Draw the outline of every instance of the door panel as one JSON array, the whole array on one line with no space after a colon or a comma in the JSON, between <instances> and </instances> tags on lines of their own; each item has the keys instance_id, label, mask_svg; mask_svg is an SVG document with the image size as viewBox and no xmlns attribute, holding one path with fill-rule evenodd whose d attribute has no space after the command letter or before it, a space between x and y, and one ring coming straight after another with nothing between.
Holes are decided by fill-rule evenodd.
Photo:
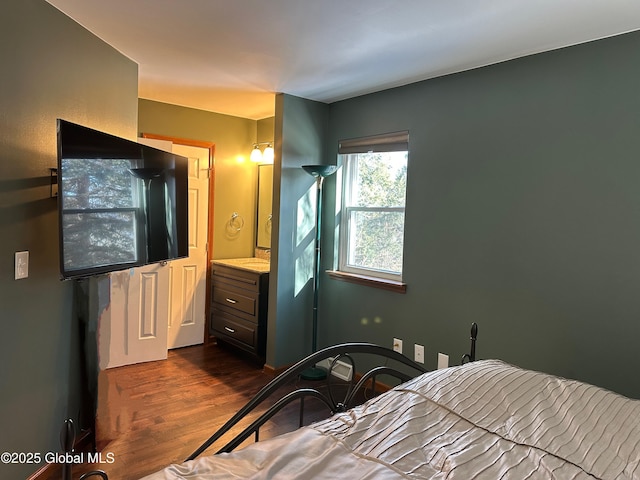
<instances>
[{"instance_id":1,"label":"door panel","mask_svg":"<svg viewBox=\"0 0 640 480\"><path fill-rule=\"evenodd\" d=\"M102 357L101 364L108 368L149 361L167 359L167 349L169 278L169 269L166 264L154 264L119 272L111 273L109 277L109 307L101 317L101 330L100 337ZM142 143L171 152L171 142L143 139L137 139Z\"/></svg>"},{"instance_id":2,"label":"door panel","mask_svg":"<svg viewBox=\"0 0 640 480\"><path fill-rule=\"evenodd\" d=\"M169 268L160 264L146 266L110 274L110 308L101 316L101 322L105 323L101 329L101 340L108 341L108 355L104 362L104 368L109 368L143 362L167 359L167 332L168 312L166 299L169 293Z\"/></svg>"},{"instance_id":3,"label":"door panel","mask_svg":"<svg viewBox=\"0 0 640 480\"><path fill-rule=\"evenodd\" d=\"M109 286L109 307L101 318L101 364L108 368L154 360L167 359L167 349L196 344L204 342L206 290L207 256L208 196L210 154L207 148L189 147L155 139L138 139L142 143L189 157L189 257L160 264L156 264L111 274Z\"/></svg>"},{"instance_id":4,"label":"door panel","mask_svg":"<svg viewBox=\"0 0 640 480\"><path fill-rule=\"evenodd\" d=\"M169 285L165 268L157 264L152 271L142 271L132 277L134 281L130 283L130 311L134 315L128 315L128 334L127 351L132 362L147 361L151 358L156 359L163 359L167 357L166 348L167 329L165 325L167 320L167 310L164 304L168 294Z\"/></svg>"},{"instance_id":5,"label":"door panel","mask_svg":"<svg viewBox=\"0 0 640 480\"><path fill-rule=\"evenodd\" d=\"M174 144L172 152L185 156L189 159L189 258L171 261L171 273L169 311L168 345L170 349L203 343L205 327L206 280L207 268L207 242L209 173L210 162L208 149Z\"/></svg>"}]
</instances>

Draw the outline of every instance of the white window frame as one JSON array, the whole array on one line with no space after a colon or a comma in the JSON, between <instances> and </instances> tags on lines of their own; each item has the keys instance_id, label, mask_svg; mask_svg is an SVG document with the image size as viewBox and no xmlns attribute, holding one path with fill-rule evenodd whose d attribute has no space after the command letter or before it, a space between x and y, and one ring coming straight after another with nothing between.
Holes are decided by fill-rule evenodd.
<instances>
[{"instance_id":1,"label":"white window frame","mask_svg":"<svg viewBox=\"0 0 640 480\"><path fill-rule=\"evenodd\" d=\"M372 152L405 152L409 155L408 140L408 132L393 133L342 141L339 146L339 162L343 165L342 208L339 243L338 271L358 275L401 282L403 264L400 272L371 268L355 265L349 263L350 249L353 239L353 234L350 226L353 215L359 212L400 212L404 214L406 209L406 184L405 188L405 205L389 207L375 206L352 206L351 196L356 174L357 155ZM404 256L404 223L402 246Z\"/></svg>"}]
</instances>

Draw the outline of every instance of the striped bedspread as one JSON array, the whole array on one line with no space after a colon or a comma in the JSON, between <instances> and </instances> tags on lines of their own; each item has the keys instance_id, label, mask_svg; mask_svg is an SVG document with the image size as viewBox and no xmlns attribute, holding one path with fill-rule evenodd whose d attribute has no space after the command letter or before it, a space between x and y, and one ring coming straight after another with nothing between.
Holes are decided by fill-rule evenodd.
<instances>
[{"instance_id":1,"label":"striped bedspread","mask_svg":"<svg viewBox=\"0 0 640 480\"><path fill-rule=\"evenodd\" d=\"M631 479L640 480L640 400L633 400L593 386L515 367L496 360L486 360L428 373L397 387L357 408L289 434L255 444L233 453L201 458L178 466L171 466L148 479L223 479L242 478L265 479L283 478L320 479L492 479Z\"/></svg>"}]
</instances>

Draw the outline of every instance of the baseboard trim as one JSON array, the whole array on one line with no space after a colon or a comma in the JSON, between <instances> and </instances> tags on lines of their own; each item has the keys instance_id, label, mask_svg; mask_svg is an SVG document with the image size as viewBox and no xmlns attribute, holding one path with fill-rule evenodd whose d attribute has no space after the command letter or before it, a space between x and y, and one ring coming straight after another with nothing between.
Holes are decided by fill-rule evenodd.
<instances>
[{"instance_id":1,"label":"baseboard trim","mask_svg":"<svg viewBox=\"0 0 640 480\"><path fill-rule=\"evenodd\" d=\"M49 463L44 465L35 472L28 477L27 476L27 480L37 480L41 478L47 478L52 477L53 474L50 474L49 471L54 469L56 465L54 464Z\"/></svg>"},{"instance_id":2,"label":"baseboard trim","mask_svg":"<svg viewBox=\"0 0 640 480\"><path fill-rule=\"evenodd\" d=\"M30 475L26 480L38 480L54 478L61 478L62 474L62 465L55 463L47 463ZM93 437L90 430L83 430L78 436L74 444L74 451L84 451L93 450Z\"/></svg>"},{"instance_id":3,"label":"baseboard trim","mask_svg":"<svg viewBox=\"0 0 640 480\"><path fill-rule=\"evenodd\" d=\"M280 374L287 370L291 365L290 366L276 367L271 366L267 364L265 364L263 368L263 372L268 375L275 377Z\"/></svg>"},{"instance_id":4,"label":"baseboard trim","mask_svg":"<svg viewBox=\"0 0 640 480\"><path fill-rule=\"evenodd\" d=\"M381 382L376 379L375 386L375 393L380 394L385 392L393 388L393 387ZM371 389L373 385L373 379L369 379L364 383L363 387ZM355 383L359 382L363 376L361 373L356 372L355 377Z\"/></svg>"},{"instance_id":5,"label":"baseboard trim","mask_svg":"<svg viewBox=\"0 0 640 480\"><path fill-rule=\"evenodd\" d=\"M287 370L291 366L285 366L276 368L267 364L265 364L263 368L263 372L268 375L275 377L280 374ZM375 393L378 394L383 393L393 388L393 387L383 383L379 381L375 381ZM356 372L354 376L354 384L361 380L363 374ZM364 388L372 388L373 381L370 379L365 382Z\"/></svg>"}]
</instances>

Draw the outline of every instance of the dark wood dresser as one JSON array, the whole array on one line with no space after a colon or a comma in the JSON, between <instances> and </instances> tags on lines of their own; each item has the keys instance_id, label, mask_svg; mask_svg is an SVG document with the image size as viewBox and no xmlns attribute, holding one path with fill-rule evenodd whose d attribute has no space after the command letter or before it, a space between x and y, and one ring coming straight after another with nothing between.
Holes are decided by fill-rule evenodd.
<instances>
[{"instance_id":1,"label":"dark wood dresser","mask_svg":"<svg viewBox=\"0 0 640 480\"><path fill-rule=\"evenodd\" d=\"M255 359L264 362L266 349L269 268L269 263L260 259L245 258L241 259L215 260L212 263L212 294L211 313L209 327L210 334L220 341L231 344L246 352Z\"/></svg>"}]
</instances>

